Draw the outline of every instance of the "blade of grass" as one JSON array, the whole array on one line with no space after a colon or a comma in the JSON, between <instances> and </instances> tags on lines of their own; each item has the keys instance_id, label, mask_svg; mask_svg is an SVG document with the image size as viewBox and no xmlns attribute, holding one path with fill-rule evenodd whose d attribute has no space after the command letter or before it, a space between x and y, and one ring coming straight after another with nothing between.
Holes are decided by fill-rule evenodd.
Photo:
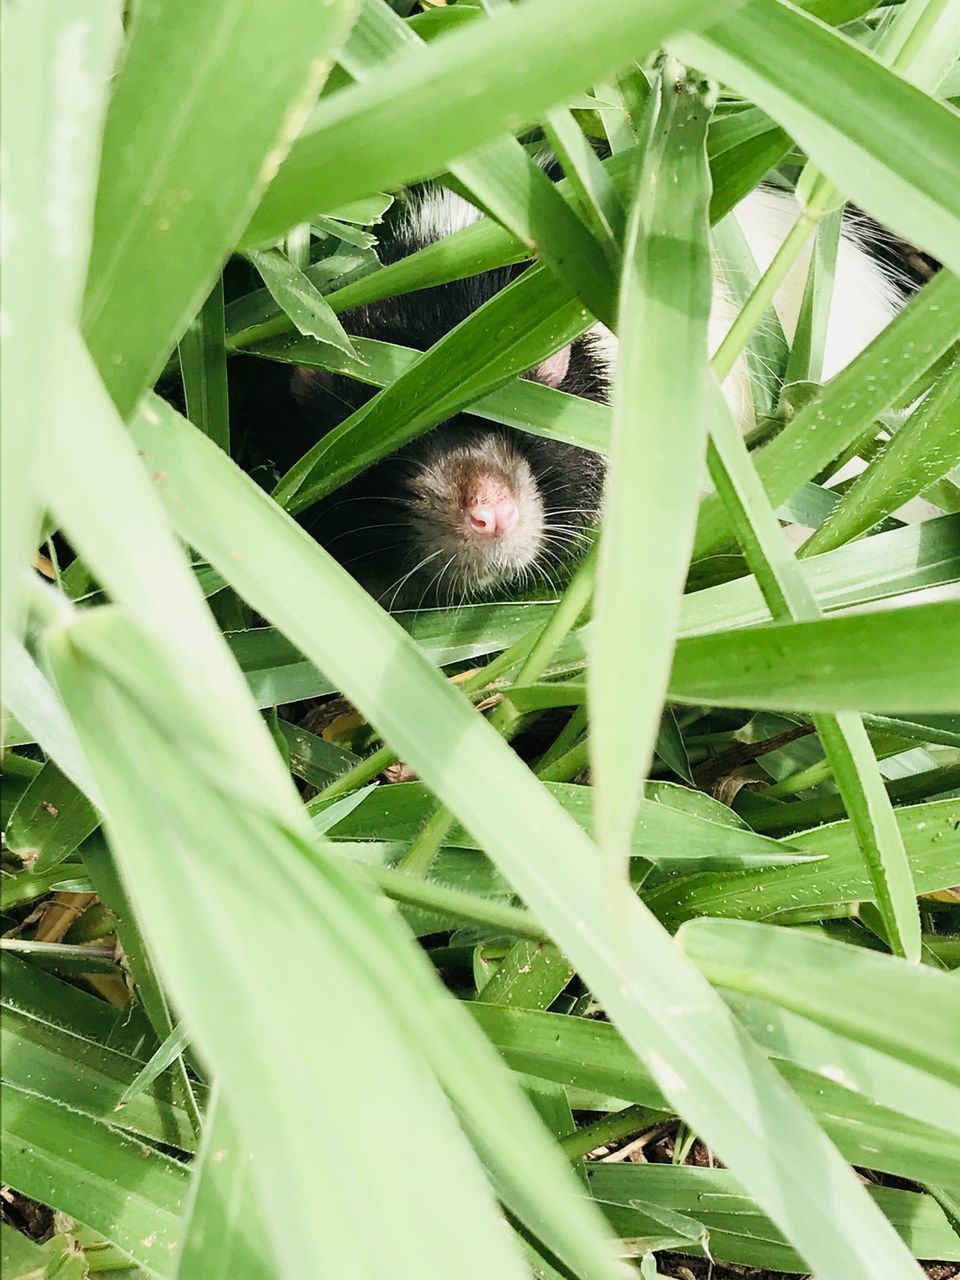
<instances>
[{"instance_id":1,"label":"blade of grass","mask_svg":"<svg viewBox=\"0 0 960 1280\"><path fill-rule=\"evenodd\" d=\"M829 466L840 453L864 434L876 418L912 388L921 371L928 368L960 338L960 280L943 271L923 288L863 353L847 366L769 443L758 451L755 462L770 501L776 505L789 499L801 485ZM708 496L702 505L694 554L699 558L723 547L730 537L730 527L717 494Z\"/></svg>"},{"instance_id":2,"label":"blade of grass","mask_svg":"<svg viewBox=\"0 0 960 1280\"><path fill-rule=\"evenodd\" d=\"M378 190L431 175L450 161L539 116L588 83L652 51L670 32L702 22L707 15L694 0L642 0L611 0L584 25L578 0L534 0L498 16L497 22L477 23L443 37L425 49L412 49L391 60L370 82L340 91L321 105L278 173L245 233L246 244L264 244L304 217ZM419 126L426 113L433 124L428 131ZM569 40L571 26L579 32L577 40Z\"/></svg>"},{"instance_id":3,"label":"blade of grass","mask_svg":"<svg viewBox=\"0 0 960 1280\"><path fill-rule=\"evenodd\" d=\"M277 248L248 251L247 256L261 276L271 295L302 335L311 337L323 345L330 346L352 358L357 358L357 353L335 314L308 276Z\"/></svg>"},{"instance_id":4,"label":"blade of grass","mask_svg":"<svg viewBox=\"0 0 960 1280\"><path fill-rule=\"evenodd\" d=\"M133 27L107 116L83 324L91 352L123 417L160 371L167 356L212 289L226 257L299 128L354 17L356 0L333 0L319 7L308 0L282 0L265 8L247 0L228 0L213 6L195 5L192 0L146 0Z\"/></svg>"},{"instance_id":5,"label":"blade of grass","mask_svg":"<svg viewBox=\"0 0 960 1280\"><path fill-rule=\"evenodd\" d=\"M960 270L960 220L955 194L960 182L960 134L957 113L904 80L850 40L780 0L750 0L703 34L686 34L669 42L676 55L743 93L783 125L838 188L888 226L936 256L955 271ZM869 113L861 109L864 101L873 104Z\"/></svg>"},{"instance_id":6,"label":"blade of grass","mask_svg":"<svg viewBox=\"0 0 960 1280\"><path fill-rule=\"evenodd\" d=\"M230 453L230 429L227 381L223 281L221 276L195 318L190 324L178 343L178 355L188 416L226 452Z\"/></svg>"},{"instance_id":7,"label":"blade of grass","mask_svg":"<svg viewBox=\"0 0 960 1280\"><path fill-rule=\"evenodd\" d=\"M664 74L663 103L644 162L627 233L618 325L620 351L614 389L610 461L607 475L588 681L591 726L590 743L597 841L609 878L624 876L637 809L654 751L695 524L707 431L704 395L707 373L707 333L711 294L707 209L710 189L704 140L711 107L694 85L678 79L679 68L669 63ZM642 589L636 576L642 565Z\"/></svg>"},{"instance_id":8,"label":"blade of grass","mask_svg":"<svg viewBox=\"0 0 960 1280\"><path fill-rule=\"evenodd\" d=\"M958 357L951 365L880 454L843 495L838 505L803 547L801 555L808 556L832 549L865 531L904 502L915 496L960 462L960 361Z\"/></svg>"},{"instance_id":9,"label":"blade of grass","mask_svg":"<svg viewBox=\"0 0 960 1280\"><path fill-rule=\"evenodd\" d=\"M814 723L857 835L891 944L899 953L916 962L920 956L920 918L909 863L863 720L847 711L838 715L814 716ZM775 619L815 620L822 616L814 596L801 575L737 428L717 389L711 431L710 467L712 478L726 506L741 545ZM960 605L955 610L955 623L960 637Z\"/></svg>"},{"instance_id":10,"label":"blade of grass","mask_svg":"<svg viewBox=\"0 0 960 1280\"><path fill-rule=\"evenodd\" d=\"M55 399L56 357L61 329L76 322L92 228L91 204L111 67L122 33L118 12L108 4L92 6L82 0L38 0L4 9L2 52L2 113L4 121L4 324L2 366L2 566L2 626L12 639L21 634L26 620L25 585L30 557L40 536L43 505L39 476Z\"/></svg>"}]
</instances>

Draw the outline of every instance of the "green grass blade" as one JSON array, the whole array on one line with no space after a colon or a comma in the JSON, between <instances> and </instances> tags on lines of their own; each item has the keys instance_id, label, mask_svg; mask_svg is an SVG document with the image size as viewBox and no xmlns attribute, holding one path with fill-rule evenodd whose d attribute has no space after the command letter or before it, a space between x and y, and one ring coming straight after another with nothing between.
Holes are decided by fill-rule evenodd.
<instances>
[{"instance_id":1,"label":"green grass blade","mask_svg":"<svg viewBox=\"0 0 960 1280\"><path fill-rule=\"evenodd\" d=\"M310 278L284 254L278 248L251 250L247 256L261 276L271 295L302 335L311 337L323 345L331 346L351 357L356 357L356 352L338 319Z\"/></svg>"},{"instance_id":2,"label":"green grass blade","mask_svg":"<svg viewBox=\"0 0 960 1280\"><path fill-rule=\"evenodd\" d=\"M11 815L5 831L5 843L18 855L32 859L32 872L39 874L49 871L70 856L100 823L99 814L83 793L49 760L32 781Z\"/></svg>"},{"instance_id":3,"label":"green grass blade","mask_svg":"<svg viewBox=\"0 0 960 1280\"><path fill-rule=\"evenodd\" d=\"M802 554L811 555L836 547L863 532L960 463L960 359L956 359L877 458L844 494L838 505L804 546Z\"/></svg>"},{"instance_id":4,"label":"green grass blade","mask_svg":"<svg viewBox=\"0 0 960 1280\"><path fill-rule=\"evenodd\" d=\"M277 1270L260 1215L250 1158L245 1148L242 1133L215 1091L207 1112L203 1142L191 1170L191 1186L186 1198L175 1275L180 1280L274 1280Z\"/></svg>"},{"instance_id":5,"label":"green grass blade","mask_svg":"<svg viewBox=\"0 0 960 1280\"><path fill-rule=\"evenodd\" d=\"M755 462L770 501L776 506L790 498L804 482L813 478L863 435L878 416L912 389L914 381L960 338L960 279L943 271L918 293L867 349L831 381L775 439L758 451ZM722 547L732 535L719 498L711 494L702 505L694 555L703 556Z\"/></svg>"},{"instance_id":6,"label":"green grass blade","mask_svg":"<svg viewBox=\"0 0 960 1280\"><path fill-rule=\"evenodd\" d=\"M56 1207L108 1238L151 1276L163 1280L174 1275L181 1206L188 1186L183 1165L94 1119L35 1094L4 1084L0 1091L5 1160L5 1179L24 1194Z\"/></svg>"},{"instance_id":7,"label":"green grass blade","mask_svg":"<svg viewBox=\"0 0 960 1280\"><path fill-rule=\"evenodd\" d=\"M266 8L245 0L227 0L214 6L195 5L191 0L147 0L134 23L107 117L83 327L95 360L124 416L155 375L212 288L224 261L297 131L354 16L354 0L334 0L320 8L306 0L283 0Z\"/></svg>"},{"instance_id":8,"label":"green grass blade","mask_svg":"<svg viewBox=\"0 0 960 1280\"><path fill-rule=\"evenodd\" d=\"M226 358L223 281L221 277L180 340L178 348L181 375L188 416L226 452L230 453L230 429Z\"/></svg>"},{"instance_id":9,"label":"green grass blade","mask_svg":"<svg viewBox=\"0 0 960 1280\"><path fill-rule=\"evenodd\" d=\"M92 227L91 207L110 72L122 32L118 11L109 4L91 5L83 0L40 0L3 8L2 73L2 113L4 121L3 370L0 415L2 426L2 560L0 568L4 638L21 634L25 621L27 568L40 533L44 502L38 482L48 433L55 412L56 356L62 327L76 323Z\"/></svg>"},{"instance_id":10,"label":"green grass blade","mask_svg":"<svg viewBox=\"0 0 960 1280\"><path fill-rule=\"evenodd\" d=\"M859 850L852 824L846 819L792 835L791 844L802 849L828 855L825 863L755 872L692 876L654 888L647 896L649 906L670 929L701 914L771 922L793 911L803 911L811 919L850 915L850 905L874 899L875 890ZM960 849L960 801L947 799L895 809L895 813L918 893L931 893L954 884Z\"/></svg>"},{"instance_id":11,"label":"green grass blade","mask_svg":"<svg viewBox=\"0 0 960 1280\"><path fill-rule=\"evenodd\" d=\"M245 1118L277 1255L298 1271L301 1259L316 1256L317 1205L324 1207L323 1248L352 1275L396 1274L402 1256L413 1276L433 1267L464 1266L463 1242L478 1232L469 1267L511 1275L511 1247L494 1224L487 1188L442 1095L435 1071L475 1130L484 1129L483 1151L506 1169L519 1134L528 1165L519 1177L514 1208L551 1231L552 1247L614 1280L598 1218L575 1200L568 1166L547 1142L534 1117L454 1006L437 1004L437 981L396 920L385 916L358 872L312 854L305 818L262 721L255 715L178 546L155 504L154 489L94 376L80 359L71 390L86 397L87 429L82 450L117 475L116 497L141 533L136 550L111 537L111 525L78 480L76 460L64 441L54 505L99 577L140 623L112 609L91 611L48 641L59 653L58 682L112 799L104 806L114 846L141 903L149 901L148 938L196 1044ZM358 1086L369 1091L370 1137L409 1124L391 1147L398 1163L360 1159L349 1180L318 1152L345 1152L357 1139L356 1118L315 1104L321 1074L330 1099ZM301 1017L313 974L323 972L337 996L323 1025ZM204 897L208 931L183 933L180 895L188 882ZM361 1222L371 1202L383 1202L376 1243ZM110 744L119 738L142 743L141 758L117 757ZM358 1085L356 1049L366 1038L379 1049L360 1055L370 1079ZM156 571L150 581L132 569L148 545ZM270 1110L262 1109L263 1081L278 1073ZM254 932L265 941L266 955L253 955L242 940ZM333 1053L327 1030L333 1017L344 1030ZM244 969L247 998L238 1006L231 996ZM192 850L222 851L198 869ZM330 1128L342 1122L354 1136L329 1140ZM111 736L95 728L105 715L117 718ZM358 1178L367 1189L356 1199L343 1198ZM411 1152L425 1171L410 1184ZM256 1031L267 1008L272 1020L268 1036ZM395 1189L404 1176L411 1188L410 1204ZM286 528L286 520L262 491L259 496ZM441 1232L434 1216L449 1195ZM404 1099L399 1108L383 1071ZM82 472L94 484L95 467Z\"/></svg>"},{"instance_id":12,"label":"green grass blade","mask_svg":"<svg viewBox=\"0 0 960 1280\"><path fill-rule=\"evenodd\" d=\"M675 75L664 84L663 106L642 168L626 240L618 325L619 357L614 392L610 462L607 476L588 681L591 724L590 745L598 845L612 875L623 873L638 804L653 755L695 525L707 432L705 409L711 284L708 227L709 176L704 142L710 107L690 85L675 83ZM638 566L642 566L643 588L638 588Z\"/></svg>"},{"instance_id":13,"label":"green grass blade","mask_svg":"<svg viewBox=\"0 0 960 1280\"><path fill-rule=\"evenodd\" d=\"M713 983L768 999L844 1036L924 1070L937 1079L960 1086L960 991L950 975L927 966L912 965L898 958L791 929L740 921L700 920L684 926L677 939ZM836 978L840 967L845 977L839 986Z\"/></svg>"},{"instance_id":14,"label":"green grass blade","mask_svg":"<svg viewBox=\"0 0 960 1280\"><path fill-rule=\"evenodd\" d=\"M244 236L247 244L260 244L274 239L295 222L375 191L434 174L450 161L535 118L587 84L650 52L671 32L703 22L708 15L692 0L669 0L659 3L611 0L584 25L578 0L536 0L498 16L497 22L477 23L443 37L424 50L412 49L391 60L371 82L340 91L322 105L280 169ZM429 131L419 127L426 114L432 122ZM727 5L712 7L710 19ZM579 38L570 40L571 25Z\"/></svg>"},{"instance_id":15,"label":"green grass blade","mask_svg":"<svg viewBox=\"0 0 960 1280\"><path fill-rule=\"evenodd\" d=\"M783 125L843 194L855 200L881 221L939 258L954 271L960 271L960 216L955 195L960 183L960 115L907 82L838 32L831 31L782 0L751 0L702 35L686 35L670 43L678 56L745 94ZM872 104L869 112L863 110L864 101Z\"/></svg>"},{"instance_id":16,"label":"green grass blade","mask_svg":"<svg viewBox=\"0 0 960 1280\"><path fill-rule=\"evenodd\" d=\"M908 860L868 735L859 716L849 713L814 717L814 723L867 863L891 946L902 955L920 960L920 920ZM774 618L814 621L823 615L798 567L735 424L717 389L712 427L711 473L735 527L739 541ZM956 622L960 628L960 606L956 607ZM955 689L960 704L960 687Z\"/></svg>"}]
</instances>

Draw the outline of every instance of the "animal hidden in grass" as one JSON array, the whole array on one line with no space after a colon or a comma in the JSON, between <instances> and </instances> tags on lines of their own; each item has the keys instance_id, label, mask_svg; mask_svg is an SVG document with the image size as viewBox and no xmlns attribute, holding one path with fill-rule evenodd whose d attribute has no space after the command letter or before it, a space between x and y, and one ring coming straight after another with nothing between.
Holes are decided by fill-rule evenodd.
<instances>
[{"instance_id":1,"label":"animal hidden in grass","mask_svg":"<svg viewBox=\"0 0 960 1280\"><path fill-rule=\"evenodd\" d=\"M556 587L593 534L602 501L604 466L599 453L499 425L462 411L373 466L300 516L307 529L386 607L393 609L515 595L539 587ZM861 213L846 215L839 242L823 358L823 380L831 378L878 335L928 268L919 257ZM241 359L236 370L241 416L257 418L272 443L271 464L285 469L374 395L374 388L338 372ZM510 266L358 307L341 316L347 334L425 351L516 278L523 266ZM414 188L387 216L380 245L380 261L391 263L472 223L482 215L464 199L435 183ZM599 324L528 371L525 377L562 392L604 403L610 398L618 342ZM800 210L792 193L763 185L740 202L734 214L759 271L766 269ZM789 341L800 313L809 255L799 259L776 298L776 311ZM732 410L744 432L756 425L747 364L742 358L722 386ZM738 312L719 263L715 268L709 344L715 350Z\"/></svg>"}]
</instances>

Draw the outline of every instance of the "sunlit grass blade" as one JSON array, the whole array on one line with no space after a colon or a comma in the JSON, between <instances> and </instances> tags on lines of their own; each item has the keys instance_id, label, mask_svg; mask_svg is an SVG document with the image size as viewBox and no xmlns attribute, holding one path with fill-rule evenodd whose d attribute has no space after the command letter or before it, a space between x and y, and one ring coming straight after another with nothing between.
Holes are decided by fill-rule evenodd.
<instances>
[{"instance_id":1,"label":"sunlit grass blade","mask_svg":"<svg viewBox=\"0 0 960 1280\"><path fill-rule=\"evenodd\" d=\"M594 616L589 642L590 746L598 845L613 877L624 870L633 823L654 749L694 530L706 442L705 390L708 371L707 330L711 298L708 229L709 177L704 143L710 107L694 86L676 82L676 71L664 81L662 106L640 175L626 240L618 324L619 351Z\"/></svg>"},{"instance_id":2,"label":"sunlit grass blade","mask_svg":"<svg viewBox=\"0 0 960 1280\"><path fill-rule=\"evenodd\" d=\"M595 875L595 848L543 792L539 784L454 688L438 677L394 624L300 529L187 424L159 405L134 426L134 439L151 471L162 469L168 478L160 492L181 536L230 578L237 590L331 675L386 739L481 841L637 1052L650 1065L662 1087L826 1280L901 1280L910 1255L874 1208L837 1152L759 1054L753 1051L707 984L682 963L672 943L626 889L622 911L630 950L625 970L621 939L612 938L606 896ZM195 500L192 489L201 476L216 476L217 508ZM743 1119L747 1114L774 1117L781 1142L766 1143L764 1122L745 1130ZM499 802L492 806L473 784L481 775L498 778ZM287 573L299 584L295 604L283 581ZM428 741L418 730L426 715L434 728ZM830 1186L829 1205L820 1192Z\"/></svg>"},{"instance_id":3,"label":"sunlit grass blade","mask_svg":"<svg viewBox=\"0 0 960 1280\"><path fill-rule=\"evenodd\" d=\"M684 926L677 938L713 983L770 1000L834 1031L923 1070L938 1079L960 1087L960 991L950 975L924 965L910 965L901 959L794 930L739 921L701 920ZM836 973L842 963L844 975L843 989L837 990Z\"/></svg>"},{"instance_id":4,"label":"sunlit grass blade","mask_svg":"<svg viewBox=\"0 0 960 1280\"><path fill-rule=\"evenodd\" d=\"M107 117L83 324L92 354L124 416L152 379L210 291L226 257L298 129L356 12L355 0L333 0L321 7L304 0L283 0L266 8L240 0L205 7L188 0L150 0L134 24Z\"/></svg>"},{"instance_id":5,"label":"sunlit grass blade","mask_svg":"<svg viewBox=\"0 0 960 1280\"><path fill-rule=\"evenodd\" d=\"M513 1210L550 1230L551 1246L614 1280L598 1218L573 1198L574 1184L531 1113L453 1007L444 1006L429 967L396 920L385 916L358 871L311 855L310 831L271 740L249 701L172 533L164 524L148 477L88 365L78 358L71 393L85 396L89 414L84 457L97 448L102 465L123 477L116 490L141 532L137 552L110 537L111 523L88 500L64 442L55 507L100 578L139 622L114 609L93 610L47 640L59 652L58 681L77 726L86 726L85 749L112 793L104 808L110 833L119 821L126 836L112 840L141 901L151 903L144 927L193 1039L235 1106L243 1109L259 1185L266 1186L270 1232L279 1258L316 1255L316 1235L296 1228L325 1208L324 1246L330 1258L395 1276L402 1256L413 1276L455 1254L477 1230L471 1266L511 1269L511 1245L496 1229L488 1192L441 1092L438 1075L475 1132L489 1112L499 1121L484 1121L483 1154L506 1172L518 1133L529 1165L514 1181ZM388 1194L378 1183L401 1177L385 1160L370 1164L357 1140L356 1118L338 1113L352 1135L330 1140L330 1158L320 1161L333 1113L315 1106L320 1071L332 1099L357 1086L370 1091L370 1135L408 1124L391 1149L409 1173L414 1152L426 1171L411 1186L410 1204L393 1189L380 1216L377 1253L370 1255L368 1234L350 1214ZM300 1017L309 982L322 971L339 997L323 1026ZM183 934L180 894L188 881L209 898L208 931ZM263 892L250 894L238 872L243 857L250 877L264 864L276 869L266 886L281 898L268 910ZM359 1201L344 1201L344 1152L359 1153L353 1176L369 1187ZM163 595L130 568L145 543L150 546ZM359 1086L354 1051L367 1035L380 1049L363 1057L370 1080ZM443 1232L417 1221L451 1196ZM111 745L118 737L142 742L142 758L117 757ZM250 954L242 940L252 931L273 939L265 956ZM343 1020L342 1053L333 1053L326 1030L333 1015ZM270 1108L263 1108L264 1079L289 1073L273 1090ZM231 1002L239 971L248 965L245 1000ZM254 1030L267 1007L275 1020L269 1037ZM163 657L142 628L148 623L167 643ZM117 716L117 729L107 737L94 728L106 716ZM194 864L192 851L202 849L230 855ZM405 1102L398 1111L383 1071L401 1091ZM265 507L287 528L286 518L260 490ZM132 777L151 779L150 791L141 794ZM254 1043L263 1055L250 1067Z\"/></svg>"},{"instance_id":6,"label":"sunlit grass blade","mask_svg":"<svg viewBox=\"0 0 960 1280\"><path fill-rule=\"evenodd\" d=\"M859 716L847 711L842 714L814 716L814 723L854 828L875 889L889 944L899 953L917 961L920 955L920 919L909 863L870 741ZM711 425L710 473L726 506L746 558L755 575L774 618L811 622L823 616L787 543L742 439L717 389L714 395L714 413ZM960 636L960 603L954 608L954 625ZM960 687L955 692L960 705Z\"/></svg>"},{"instance_id":7,"label":"sunlit grass blade","mask_svg":"<svg viewBox=\"0 0 960 1280\"><path fill-rule=\"evenodd\" d=\"M874 901L875 888L861 856L852 824L847 819L790 836L795 847L827 854L827 861L817 865L707 876L697 875L659 886L648 893L648 904L669 928L675 928L683 921L703 914L772 922L796 912L811 920L848 916L859 901ZM953 884L960 855L960 801L950 799L897 808L895 815L912 869L916 892L929 893Z\"/></svg>"},{"instance_id":8,"label":"sunlit grass blade","mask_svg":"<svg viewBox=\"0 0 960 1280\"><path fill-rule=\"evenodd\" d=\"M589 25L581 24L578 0L535 0L499 16L496 22L472 24L437 41L425 50L413 49L391 60L371 82L338 92L316 113L267 192L243 238L248 245L269 242L295 222L376 190L434 174L451 160L536 117L588 83L652 51L669 33L704 22L707 16L695 0L673 0L655 5L648 0L612 0L592 15ZM426 112L432 121L429 131L418 127ZM568 38L571 20L578 30L578 40ZM711 19L728 6L725 2L711 9Z\"/></svg>"},{"instance_id":9,"label":"sunlit grass blade","mask_svg":"<svg viewBox=\"0 0 960 1280\"><path fill-rule=\"evenodd\" d=\"M40 470L54 403L56 355L62 328L75 323L78 314L92 226L92 202L110 72L122 32L118 11L107 4L92 6L82 0L38 0L31 4L6 6L3 12L2 69L2 113L4 121L3 369L0 414L2 425L2 628L12 637L21 634L26 617L24 586L43 515Z\"/></svg>"}]
</instances>

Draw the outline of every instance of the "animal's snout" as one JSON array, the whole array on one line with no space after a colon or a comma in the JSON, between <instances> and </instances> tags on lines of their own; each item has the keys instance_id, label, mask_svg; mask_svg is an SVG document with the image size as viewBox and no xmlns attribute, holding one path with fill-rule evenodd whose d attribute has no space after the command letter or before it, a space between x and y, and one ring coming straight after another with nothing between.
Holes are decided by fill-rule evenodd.
<instances>
[{"instance_id":1,"label":"animal's snout","mask_svg":"<svg viewBox=\"0 0 960 1280\"><path fill-rule=\"evenodd\" d=\"M480 536L503 536L511 533L517 528L520 518L519 506L514 492L504 480L491 476L485 476L478 479L470 488L463 505L464 520L471 532Z\"/></svg>"}]
</instances>

